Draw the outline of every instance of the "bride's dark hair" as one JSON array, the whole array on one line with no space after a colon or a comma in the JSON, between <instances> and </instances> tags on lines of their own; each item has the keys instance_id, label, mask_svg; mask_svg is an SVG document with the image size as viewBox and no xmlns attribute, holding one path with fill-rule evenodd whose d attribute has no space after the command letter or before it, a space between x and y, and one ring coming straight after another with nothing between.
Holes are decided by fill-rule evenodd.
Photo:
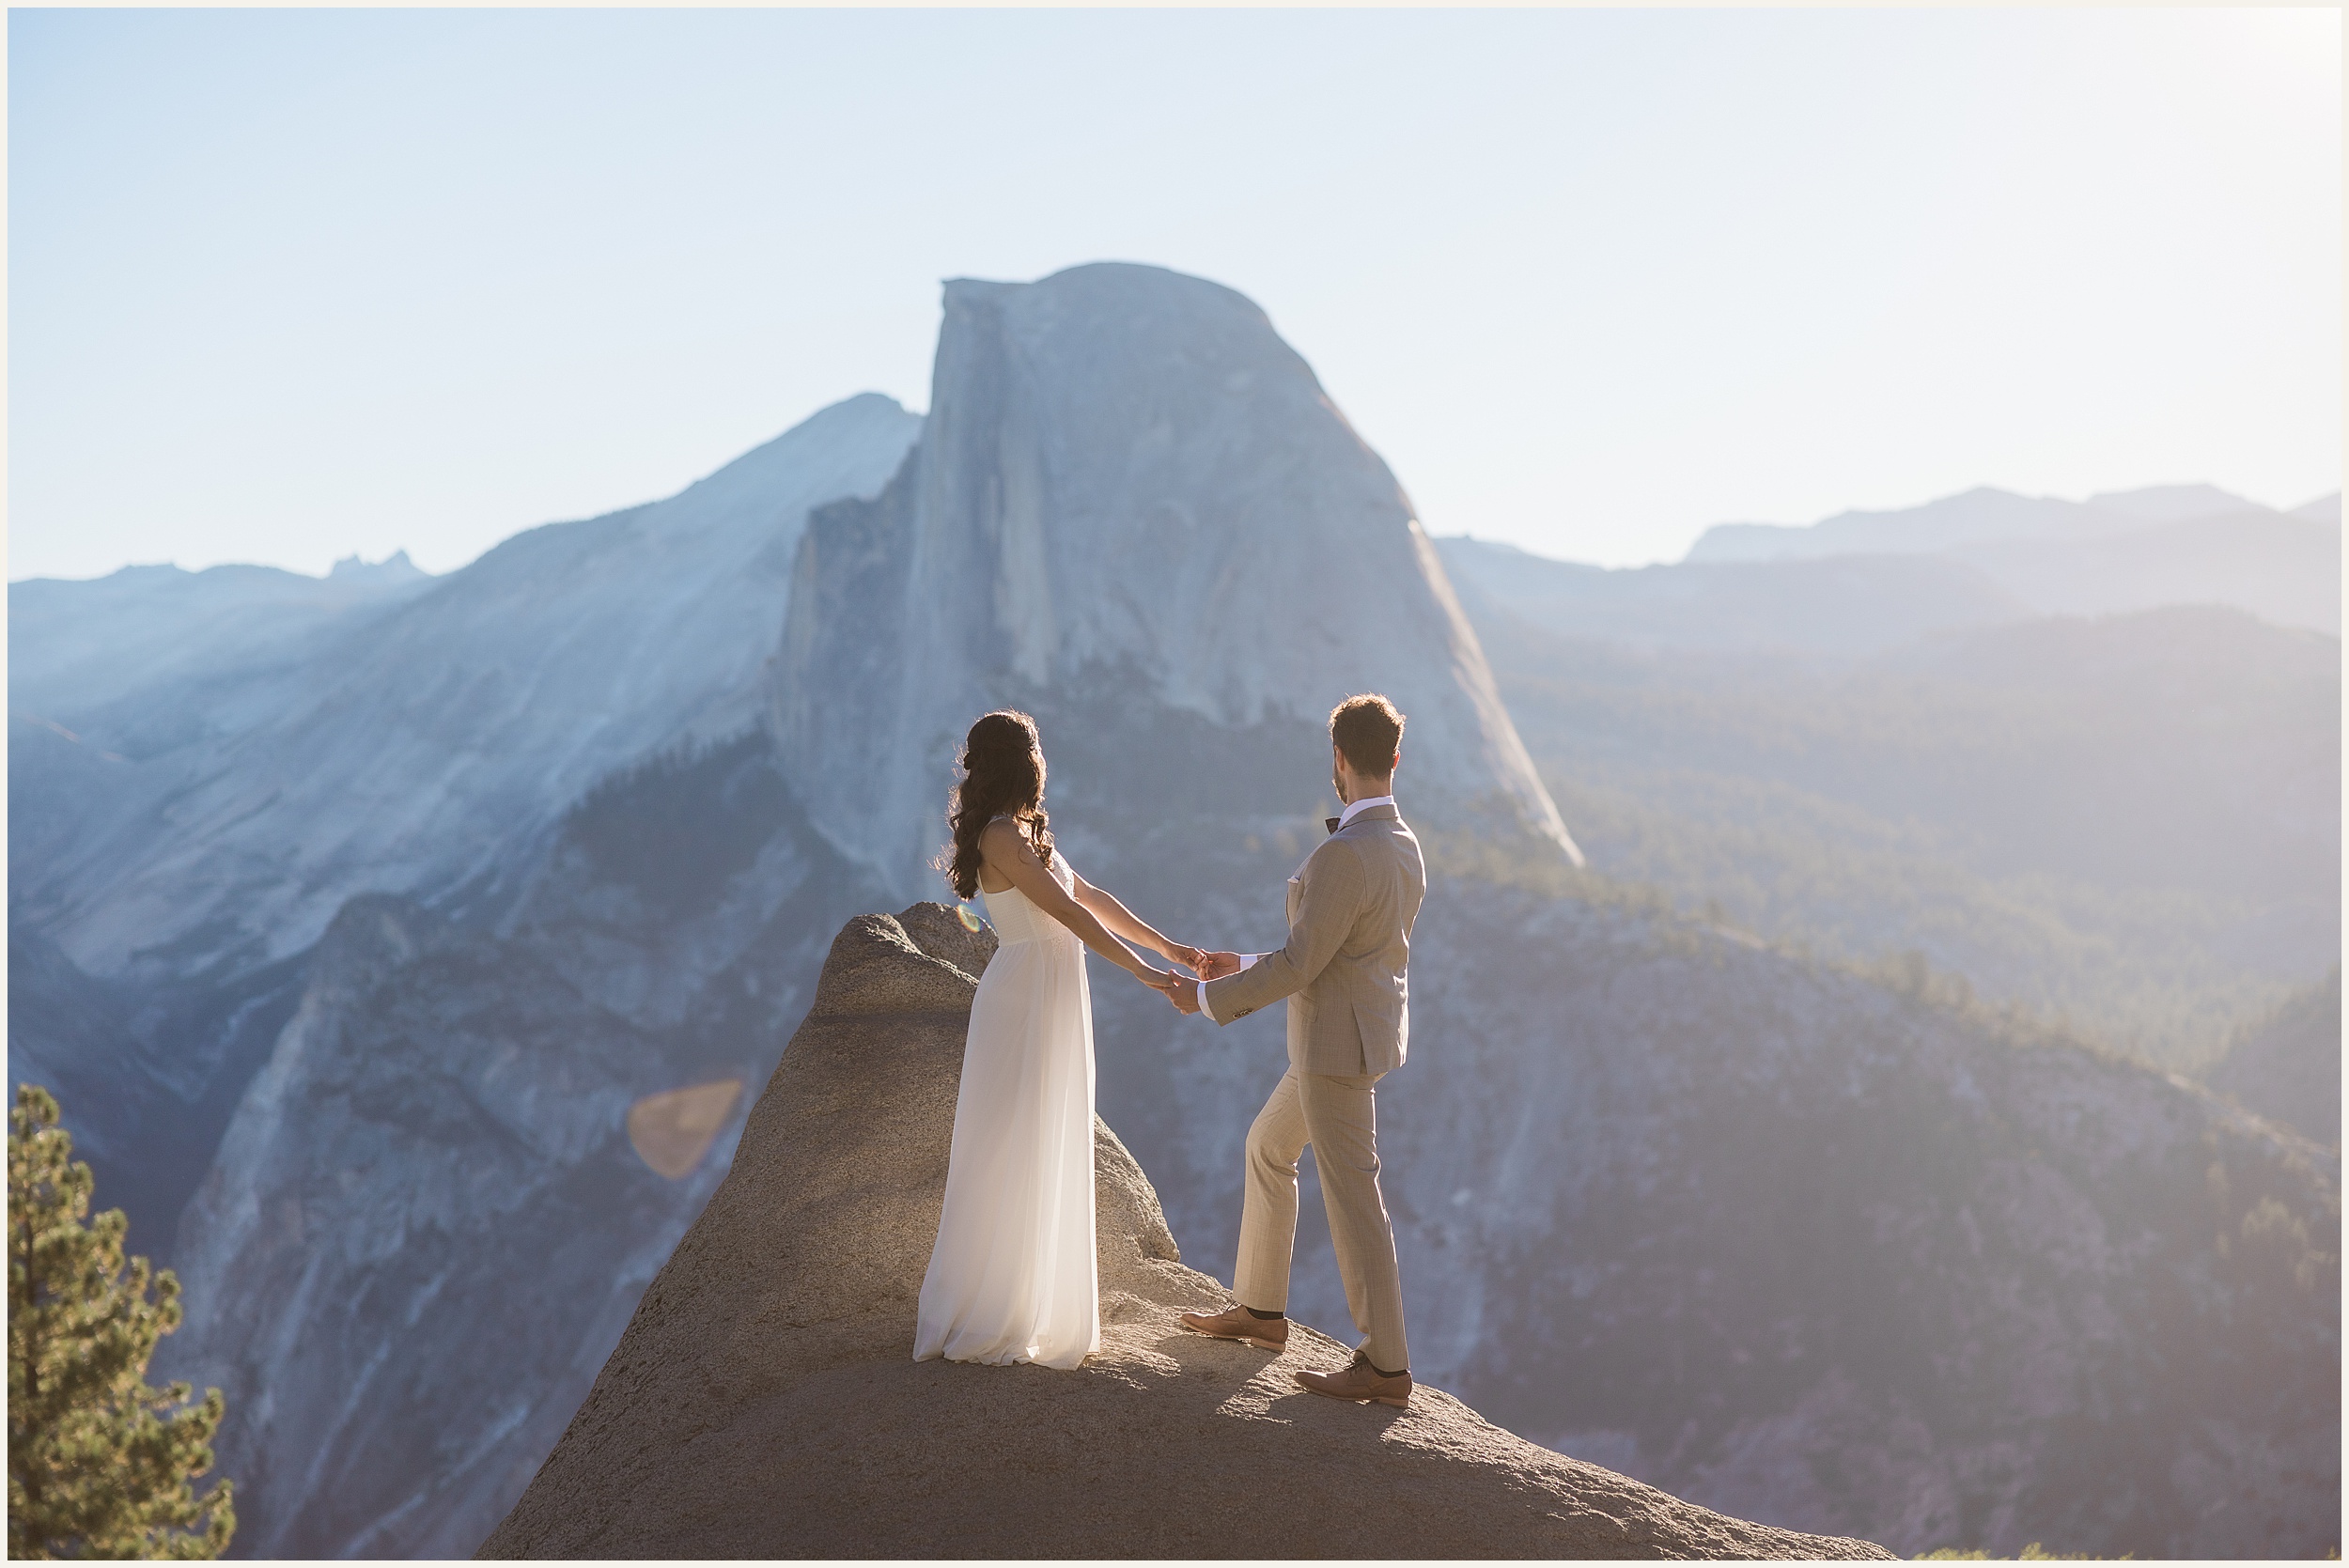
<instances>
[{"instance_id":1,"label":"bride's dark hair","mask_svg":"<svg viewBox=\"0 0 2349 1568\"><path fill-rule=\"evenodd\" d=\"M972 899L979 893L980 835L997 816L1011 815L1044 864L1050 865L1053 841L1042 803L1047 768L1034 720L1020 711L1000 710L981 717L969 730L960 762L962 775L950 799L949 821L954 838L951 856L940 866L960 897Z\"/></svg>"}]
</instances>

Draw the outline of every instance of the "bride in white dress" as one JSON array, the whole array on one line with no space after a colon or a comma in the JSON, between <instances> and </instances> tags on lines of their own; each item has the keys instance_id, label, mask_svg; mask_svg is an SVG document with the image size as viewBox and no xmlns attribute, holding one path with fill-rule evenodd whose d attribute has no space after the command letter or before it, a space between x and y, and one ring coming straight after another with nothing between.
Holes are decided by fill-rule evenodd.
<instances>
[{"instance_id":1,"label":"bride in white dress","mask_svg":"<svg viewBox=\"0 0 2349 1568\"><path fill-rule=\"evenodd\" d=\"M1042 804L1046 767L1034 722L1024 713L986 714L970 730L950 816L956 843L941 867L963 898L982 895L1000 945L979 983L971 1011L942 1214L920 1298L914 1358L1075 1367L1099 1345L1094 1207L1093 1133L1095 1074L1085 945L1160 990L1177 977L1137 957L1119 937L1196 970L1206 955L1164 939L1105 892L1085 883L1054 848Z\"/></svg>"}]
</instances>

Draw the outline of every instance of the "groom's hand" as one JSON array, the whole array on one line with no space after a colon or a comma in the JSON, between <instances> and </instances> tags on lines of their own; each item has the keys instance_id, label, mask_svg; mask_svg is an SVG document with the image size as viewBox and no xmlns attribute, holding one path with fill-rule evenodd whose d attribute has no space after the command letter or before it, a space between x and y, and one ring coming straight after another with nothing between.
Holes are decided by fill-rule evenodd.
<instances>
[{"instance_id":1,"label":"groom's hand","mask_svg":"<svg viewBox=\"0 0 2349 1568\"><path fill-rule=\"evenodd\" d=\"M1200 1011L1197 982L1177 977L1174 984L1162 988L1171 1002L1178 1012L1186 1015L1194 1014Z\"/></svg>"},{"instance_id":2,"label":"groom's hand","mask_svg":"<svg viewBox=\"0 0 2349 1568\"><path fill-rule=\"evenodd\" d=\"M1238 972L1242 966L1238 954L1228 952L1212 952L1203 955L1203 963L1197 966L1199 980L1207 981L1222 978Z\"/></svg>"}]
</instances>

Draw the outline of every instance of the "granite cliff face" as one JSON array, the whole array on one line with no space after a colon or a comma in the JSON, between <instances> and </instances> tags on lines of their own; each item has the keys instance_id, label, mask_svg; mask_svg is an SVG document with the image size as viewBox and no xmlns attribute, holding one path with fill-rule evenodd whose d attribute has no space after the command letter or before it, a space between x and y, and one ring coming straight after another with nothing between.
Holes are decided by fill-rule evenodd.
<instances>
[{"instance_id":1,"label":"granite cliff face","mask_svg":"<svg viewBox=\"0 0 2349 1568\"><path fill-rule=\"evenodd\" d=\"M657 764L613 782L569 814L506 935L388 894L352 899L305 962L300 1001L243 1098L179 1227L179 1268L195 1311L163 1348L158 1374L224 1388L240 1411L215 1445L243 1500L239 1550L257 1556L461 1556L510 1504L594 1376L643 1288L723 1173L746 1087L762 1081L801 1011L834 923L878 893L807 830L754 736L692 758ZM699 1126L663 1113L696 1088L707 1095Z\"/></svg>"},{"instance_id":2,"label":"granite cliff face","mask_svg":"<svg viewBox=\"0 0 2349 1568\"><path fill-rule=\"evenodd\" d=\"M570 1259L589 1236L624 1234L632 1245L596 1263L639 1289L715 1178L665 1183L632 1155L622 1124L632 1100L668 1084L655 1041L566 987L545 964L405 901L379 895L349 903L313 956L303 1001L243 1101L183 1227L183 1282L204 1308L165 1359L242 1396L219 1446L220 1464L257 1499L241 1551L263 1557L462 1552L467 1522L501 1505L552 1430L542 1394L592 1371L625 1303L584 1285ZM495 1389L488 1421L444 1424L466 1388ZM507 1266L479 1266L492 1246Z\"/></svg>"},{"instance_id":3,"label":"granite cliff face","mask_svg":"<svg viewBox=\"0 0 2349 1568\"><path fill-rule=\"evenodd\" d=\"M519 1502L480 1550L483 1558L871 1556L1171 1557L1267 1556L1883 1558L1872 1544L1770 1529L1715 1514L1504 1433L1444 1392L1422 1386L1408 1412L1341 1405L1303 1393L1285 1375L1290 1366L1340 1363L1346 1351L1306 1327L1281 1358L1181 1331L1176 1312L1223 1293L1182 1264L1149 1182L1105 1123L1095 1123L1104 1349L1074 1372L911 1361L915 1305L942 1196L969 1001L992 942L967 933L945 906L852 920L832 945L813 1006L751 1116L730 1173L652 1284L583 1406Z\"/></svg>"},{"instance_id":4,"label":"granite cliff face","mask_svg":"<svg viewBox=\"0 0 2349 1568\"><path fill-rule=\"evenodd\" d=\"M1410 715L1406 746L1421 812L1439 826L1521 837L1554 857L1579 856L1532 768L1410 501L1255 304L1229 289L1153 268L1096 264L1026 285L958 280L947 284L929 419L906 465L878 498L823 508L801 543L770 715L786 771L819 830L909 896L928 891L954 757L972 718L998 705L1019 705L1097 753L1140 736L1181 737L1181 798L1129 797L1128 821L1265 816L1268 775L1295 778L1283 793L1302 810L1323 792L1328 751L1312 744L1330 707L1351 691L1384 690Z\"/></svg>"}]
</instances>

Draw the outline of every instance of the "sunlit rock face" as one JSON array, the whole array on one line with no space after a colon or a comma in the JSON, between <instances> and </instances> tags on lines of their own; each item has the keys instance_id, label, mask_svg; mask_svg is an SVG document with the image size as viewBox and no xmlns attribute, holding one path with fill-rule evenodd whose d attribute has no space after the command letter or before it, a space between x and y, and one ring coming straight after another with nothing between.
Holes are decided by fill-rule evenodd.
<instances>
[{"instance_id":1,"label":"sunlit rock face","mask_svg":"<svg viewBox=\"0 0 2349 1568\"><path fill-rule=\"evenodd\" d=\"M1132 779L1119 808L1131 816L1309 817L1326 783L1327 743L1315 737L1330 707L1353 691L1384 691L1408 713L1407 774L1420 815L1433 826L1502 833L1565 856L1572 843L1531 766L1409 500L1256 305L1221 286L1147 267L1102 264L1024 285L959 280L947 284L929 419L920 443L882 496L820 510L802 544L770 713L784 767L818 828L908 894L927 890L954 756L972 719L1002 704L1059 719L1081 744L1110 729L1182 737L1179 794Z\"/></svg>"}]
</instances>

